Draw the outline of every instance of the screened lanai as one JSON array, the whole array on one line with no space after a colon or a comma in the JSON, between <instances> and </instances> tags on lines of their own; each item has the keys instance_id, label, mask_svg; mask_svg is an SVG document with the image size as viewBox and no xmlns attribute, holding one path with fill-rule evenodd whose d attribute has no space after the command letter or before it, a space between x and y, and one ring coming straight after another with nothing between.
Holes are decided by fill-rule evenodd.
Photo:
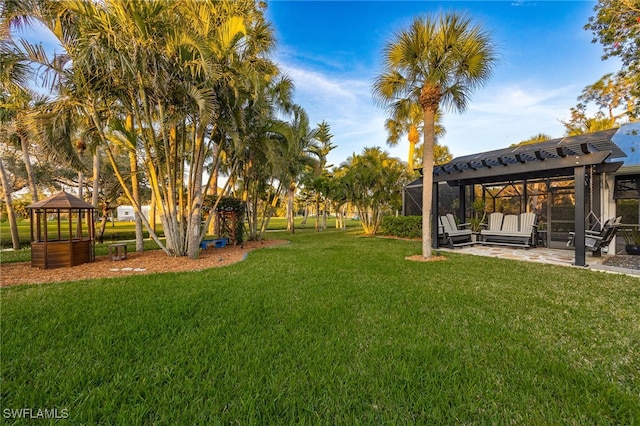
<instances>
[{"instance_id":1,"label":"screened lanai","mask_svg":"<svg viewBox=\"0 0 640 426\"><path fill-rule=\"evenodd\" d=\"M540 143L513 147L455 158L447 164L434 167L433 207L434 219L433 230L437 233L437 216L451 212L463 221L471 216L471 205L475 199L482 198L487 212L501 212L507 214L530 212L536 213L538 220L538 244L553 248L566 248L569 232L575 232L575 265L586 266L584 238L586 229L600 229L602 223L615 213L611 207L608 180L624 164L620 160L627 155L612 141L619 129L610 130L552 140ZM404 215L421 215L422 177L404 187ZM432 239L437 247L438 241L437 234Z\"/></svg>"}]
</instances>

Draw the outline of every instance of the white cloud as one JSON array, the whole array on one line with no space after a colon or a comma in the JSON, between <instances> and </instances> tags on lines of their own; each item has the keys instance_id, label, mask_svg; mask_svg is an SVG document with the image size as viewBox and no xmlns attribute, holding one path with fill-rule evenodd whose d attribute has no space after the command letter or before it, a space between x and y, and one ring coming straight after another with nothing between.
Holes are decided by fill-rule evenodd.
<instances>
[{"instance_id":1,"label":"white cloud","mask_svg":"<svg viewBox=\"0 0 640 426\"><path fill-rule=\"evenodd\" d=\"M444 121L447 133L441 142L449 147L454 156L458 156L507 147L540 133L546 134L552 137L561 137L564 132L564 125L559 121L568 118L569 108L576 103L576 94L580 90L576 87L542 87L529 83L517 83L519 84L494 85L477 93L470 103L468 111L462 114L446 114Z\"/></svg>"},{"instance_id":2,"label":"white cloud","mask_svg":"<svg viewBox=\"0 0 640 426\"><path fill-rule=\"evenodd\" d=\"M543 132L553 137L561 137L565 129L559 120L568 118L569 108L576 104L576 96L582 86L546 86L538 82L518 82L497 82L477 91L470 100L467 111L463 113L445 112L443 123L447 131L440 142L448 146L454 157L506 147ZM338 146L329 156L330 163L337 165L354 153L359 153L366 147L379 146L405 161L408 149L406 140L394 147L389 147L386 143L387 134L383 123L387 119L385 110L375 105L371 96L371 80L343 79L324 72L281 64L282 69L294 79L296 88L296 102L303 106L309 114L312 125L324 120L330 124L334 144Z\"/></svg>"}]
</instances>

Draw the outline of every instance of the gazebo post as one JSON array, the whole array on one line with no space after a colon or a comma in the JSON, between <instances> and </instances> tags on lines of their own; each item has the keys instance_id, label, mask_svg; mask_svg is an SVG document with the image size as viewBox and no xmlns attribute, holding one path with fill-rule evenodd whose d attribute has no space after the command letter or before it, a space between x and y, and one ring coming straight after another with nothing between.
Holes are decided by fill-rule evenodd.
<instances>
[{"instance_id":1,"label":"gazebo post","mask_svg":"<svg viewBox=\"0 0 640 426\"><path fill-rule=\"evenodd\" d=\"M33 210L30 210L30 235L31 241L34 241L34 234L33 217Z\"/></svg>"},{"instance_id":2,"label":"gazebo post","mask_svg":"<svg viewBox=\"0 0 640 426\"><path fill-rule=\"evenodd\" d=\"M585 177L586 169L584 165L582 166L574 167L575 207L575 215L574 219L575 225L575 241L574 245L575 249L575 265L580 266L587 266L586 261L585 232Z\"/></svg>"}]
</instances>

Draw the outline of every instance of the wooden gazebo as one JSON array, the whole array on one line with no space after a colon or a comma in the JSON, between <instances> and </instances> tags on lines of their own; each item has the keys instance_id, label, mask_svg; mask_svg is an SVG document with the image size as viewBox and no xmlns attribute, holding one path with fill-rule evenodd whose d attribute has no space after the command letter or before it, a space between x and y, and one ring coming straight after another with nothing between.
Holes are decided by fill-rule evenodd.
<instances>
[{"instance_id":1,"label":"wooden gazebo","mask_svg":"<svg viewBox=\"0 0 640 426\"><path fill-rule=\"evenodd\" d=\"M31 233L31 266L45 269L50 269L62 267L69 267L95 261L95 248L94 207L74 196L63 191L46 199L27 206L30 211Z\"/></svg>"}]
</instances>

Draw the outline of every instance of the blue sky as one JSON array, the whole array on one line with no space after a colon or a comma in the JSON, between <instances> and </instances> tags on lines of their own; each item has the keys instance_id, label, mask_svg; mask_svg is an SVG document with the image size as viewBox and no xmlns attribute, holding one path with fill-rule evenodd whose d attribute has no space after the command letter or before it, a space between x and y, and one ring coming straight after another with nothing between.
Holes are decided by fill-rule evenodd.
<instances>
[{"instance_id":1,"label":"blue sky","mask_svg":"<svg viewBox=\"0 0 640 426\"><path fill-rule=\"evenodd\" d=\"M576 105L578 97L584 87L595 82L605 73L618 71L619 63L612 60L601 61L601 45L591 43L592 34L582 28L593 14L594 1L336 1L268 0L267 17L275 30L278 45L271 56L296 83L295 101L306 109L313 125L325 120L330 124L336 149L329 155L329 162L338 165L353 153L360 153L366 147L379 146L405 161L409 146L405 139L395 147L387 147L385 126L386 111L374 104L371 94L372 81L381 71L381 52L394 33L408 26L415 17L450 11L464 12L491 34L500 54L493 76L486 85L475 92L465 113L446 112L443 121L447 133L439 142L448 146L454 157L506 147L540 133L562 137L565 129L559 121L569 118L569 108ZM53 36L27 29L29 39L41 41L48 51L60 50Z\"/></svg>"},{"instance_id":2,"label":"blue sky","mask_svg":"<svg viewBox=\"0 0 640 426\"><path fill-rule=\"evenodd\" d=\"M454 157L505 147L540 133L562 138L565 129L559 120L566 120L584 87L595 82L606 73L618 71L619 64L611 60L601 61L601 45L591 43L592 34L582 28L593 14L594 1L309 1L272 0L268 3L267 17L275 29L278 42L273 57L296 84L295 101L306 109L313 125L325 119L330 125L336 149L330 155L330 162L337 165L355 152L360 153L364 147L379 146L405 161L409 145L405 140L393 148L387 146L384 125L386 111L373 103L371 92L372 81L381 71L381 53L384 46L398 30L406 28L416 16L452 11L464 12L491 34L498 48L499 59L493 75L486 85L475 92L465 113L446 112L443 123L448 133L439 142L448 146Z\"/></svg>"}]
</instances>

